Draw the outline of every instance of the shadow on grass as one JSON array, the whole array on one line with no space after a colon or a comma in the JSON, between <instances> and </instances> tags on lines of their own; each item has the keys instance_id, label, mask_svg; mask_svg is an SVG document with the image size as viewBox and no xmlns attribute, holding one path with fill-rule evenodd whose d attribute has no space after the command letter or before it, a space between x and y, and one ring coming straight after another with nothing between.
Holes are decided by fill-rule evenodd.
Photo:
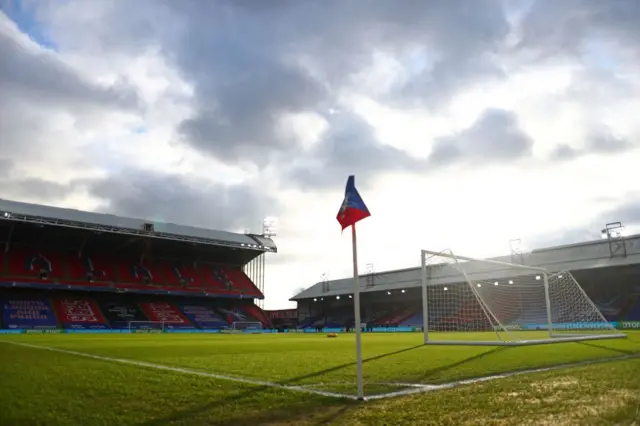
<instances>
[{"instance_id":1,"label":"shadow on grass","mask_svg":"<svg viewBox=\"0 0 640 426\"><path fill-rule=\"evenodd\" d=\"M460 360L456 362L439 367L428 371L424 374L414 379L421 382L427 379L441 374L454 369L461 366L484 358L504 351L510 348L503 346L499 346L501 347L496 347L481 353Z\"/></svg>"},{"instance_id":2,"label":"shadow on grass","mask_svg":"<svg viewBox=\"0 0 640 426\"><path fill-rule=\"evenodd\" d=\"M240 418L235 417L213 423L208 418L205 424L263 424L270 422L284 422L291 421L293 425L297 419L303 418L308 419L312 413L315 418L313 424L322 425L330 424L336 421L353 407L360 404L356 401L316 395L297 393L303 401L299 404L288 404L280 409L272 409L268 411L251 412L251 407L261 398L259 394L266 391L277 392L291 392L264 386L257 386L240 392L233 391L223 397L216 399L198 407L193 407L175 412L167 416L142 423L145 426L158 426L178 422L192 425L199 424L188 420L231 402L236 406L247 405L247 416ZM320 376L356 365L354 361L275 383L285 386L290 386L304 380ZM391 356L407 352L425 346L421 344L415 346L363 359L363 363L379 360ZM288 394L286 398L290 399L292 395Z\"/></svg>"},{"instance_id":3,"label":"shadow on grass","mask_svg":"<svg viewBox=\"0 0 640 426\"><path fill-rule=\"evenodd\" d=\"M626 349L614 348L597 344L590 342L585 341L583 342L576 342L579 344L585 346L594 348L607 350L613 352L621 354L626 355L640 354L640 346L634 350L635 349Z\"/></svg>"}]
</instances>

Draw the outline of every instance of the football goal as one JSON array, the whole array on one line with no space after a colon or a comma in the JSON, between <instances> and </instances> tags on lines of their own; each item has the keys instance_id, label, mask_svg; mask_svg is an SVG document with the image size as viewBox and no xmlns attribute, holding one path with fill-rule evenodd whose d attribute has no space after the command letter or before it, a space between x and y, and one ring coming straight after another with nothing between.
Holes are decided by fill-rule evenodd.
<instances>
[{"instance_id":1,"label":"football goal","mask_svg":"<svg viewBox=\"0 0 640 426\"><path fill-rule=\"evenodd\" d=\"M503 345L513 346L627 337L607 321L570 272L566 271L550 273L544 268L486 259L476 259L455 254L451 250L437 251L422 250L422 301L425 344L448 345Z\"/></svg>"},{"instance_id":2,"label":"football goal","mask_svg":"<svg viewBox=\"0 0 640 426\"><path fill-rule=\"evenodd\" d=\"M237 333L261 333L263 329L263 325L261 322L241 321L236 321L231 324L231 331Z\"/></svg>"},{"instance_id":3,"label":"football goal","mask_svg":"<svg viewBox=\"0 0 640 426\"><path fill-rule=\"evenodd\" d=\"M128 324L129 333L135 333L133 332L142 333L160 333L164 332L165 328L165 321L130 321Z\"/></svg>"}]
</instances>

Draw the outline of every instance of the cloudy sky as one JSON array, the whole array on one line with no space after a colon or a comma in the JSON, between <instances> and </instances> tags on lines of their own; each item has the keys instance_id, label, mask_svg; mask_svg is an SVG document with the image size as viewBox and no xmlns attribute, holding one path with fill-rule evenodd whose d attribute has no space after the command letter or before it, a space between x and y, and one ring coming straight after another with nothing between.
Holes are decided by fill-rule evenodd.
<instances>
[{"instance_id":1,"label":"cloudy sky","mask_svg":"<svg viewBox=\"0 0 640 426\"><path fill-rule=\"evenodd\" d=\"M279 217L277 242L280 252L268 259L266 307L282 308L297 289L316 283L324 272L332 279L350 275L350 235L341 235L335 216L341 202L347 176L351 173L373 216L359 226L360 268L372 263L376 271L419 265L419 249L449 249L472 256L508 254L510 239L521 238L526 248L596 238L606 222L622 220L631 233L640 226L640 119L640 3L636 0L401 0L215 0L0 0L0 197L235 231L260 230L263 216Z\"/></svg>"}]
</instances>

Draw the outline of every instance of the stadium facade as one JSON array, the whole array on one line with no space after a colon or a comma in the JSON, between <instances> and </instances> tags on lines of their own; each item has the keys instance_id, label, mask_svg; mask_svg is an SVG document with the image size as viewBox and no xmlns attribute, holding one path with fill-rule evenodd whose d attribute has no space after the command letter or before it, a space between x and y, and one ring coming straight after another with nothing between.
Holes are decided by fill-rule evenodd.
<instances>
[{"instance_id":1,"label":"stadium facade","mask_svg":"<svg viewBox=\"0 0 640 426\"><path fill-rule=\"evenodd\" d=\"M69 331L126 329L173 330L224 330L241 323L252 324L257 328L270 328L270 320L256 303L264 298L265 253L277 253L277 247L271 238L260 235L234 233L152 221L9 201L0 199L0 238L3 248L0 258L0 328L17 332L40 330L65 330Z\"/></svg>"},{"instance_id":2,"label":"stadium facade","mask_svg":"<svg viewBox=\"0 0 640 426\"><path fill-rule=\"evenodd\" d=\"M544 268L551 272L570 271L607 319L614 321L624 321L630 327L640 328L640 234L626 237L607 232L602 240L537 249L527 253L516 253L491 259L497 261ZM360 275L361 308L363 321L372 326L392 326L421 327L423 323L421 304L421 268L412 268ZM319 282L290 299L298 303L299 326L304 327L349 327L353 322L353 278L348 278ZM468 275L471 280L478 281L497 278L507 279L513 271L496 267L487 268L486 264L469 265ZM460 273L450 266L431 271L426 285L444 287L460 283Z\"/></svg>"}]
</instances>

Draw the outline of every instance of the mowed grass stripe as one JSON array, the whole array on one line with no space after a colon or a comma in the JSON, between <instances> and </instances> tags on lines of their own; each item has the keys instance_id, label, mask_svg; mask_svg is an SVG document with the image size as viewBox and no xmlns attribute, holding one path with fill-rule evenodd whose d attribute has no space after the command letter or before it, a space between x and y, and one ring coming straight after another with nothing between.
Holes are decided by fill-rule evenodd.
<instances>
[{"instance_id":1,"label":"mowed grass stripe","mask_svg":"<svg viewBox=\"0 0 640 426\"><path fill-rule=\"evenodd\" d=\"M296 424L441 424L585 424L584 418L598 419L597 424L629 424L636 420L640 382L640 360L621 361L504 379L438 392L369 402L361 408L353 402L316 395L290 392L285 389L259 387L204 377L143 368L0 344L0 425L127 425ZM121 352L128 358L168 364L178 362L187 368L193 362L224 371L234 356L243 352L252 360L265 356L265 363L287 359L285 366L293 368L278 382L293 383L354 383L353 338L347 334L333 340L320 336L210 336L166 335L110 336L36 335L2 336L2 340L54 346L106 356ZM424 377L424 383L440 383L451 377L487 374L486 366L504 371L528 364L557 364L564 359L595 359L640 352L640 333L631 333L628 340L552 345L542 352L533 348L509 348L502 351L486 353L487 349L415 347L420 340L419 335L365 335L366 380L371 384L381 377L396 375L391 381L400 381L401 376ZM268 377L271 372L256 371L263 363L245 365L245 371L253 371L255 376ZM338 380L330 381L321 372L330 369ZM314 351L320 351L323 356L312 357ZM344 358L352 363L341 367ZM367 392L375 391L374 386L367 386ZM192 351L197 354L193 359L187 355ZM273 370L283 371L279 364Z\"/></svg>"},{"instance_id":2,"label":"mowed grass stripe","mask_svg":"<svg viewBox=\"0 0 640 426\"><path fill-rule=\"evenodd\" d=\"M27 335L11 336L10 341L29 343L103 356L152 363L171 367L191 369L258 381L265 381L291 386L324 383L342 384L326 390L342 393L355 394L354 335L344 334L337 339L328 339L322 335L297 334L271 335L158 335ZM509 348L499 347L426 347L420 344L422 336L418 333L401 334L367 334L363 337L365 381L370 384L377 383L398 382L428 384L438 384L501 373L576 363L588 360L640 353L640 333L630 333L628 339L577 343L567 343L530 347Z\"/></svg>"},{"instance_id":3,"label":"mowed grass stripe","mask_svg":"<svg viewBox=\"0 0 640 426\"><path fill-rule=\"evenodd\" d=\"M7 342L5 343L33 349L60 353L73 356L89 358L105 362L124 364L151 369L167 371L182 374L193 375L215 379L262 387L268 387L284 389L291 391L315 394L329 397L353 399L352 396L312 389L306 387L290 386L264 381L218 374L214 373L164 365L140 361L102 356L63 349L32 344L21 342Z\"/></svg>"}]
</instances>

